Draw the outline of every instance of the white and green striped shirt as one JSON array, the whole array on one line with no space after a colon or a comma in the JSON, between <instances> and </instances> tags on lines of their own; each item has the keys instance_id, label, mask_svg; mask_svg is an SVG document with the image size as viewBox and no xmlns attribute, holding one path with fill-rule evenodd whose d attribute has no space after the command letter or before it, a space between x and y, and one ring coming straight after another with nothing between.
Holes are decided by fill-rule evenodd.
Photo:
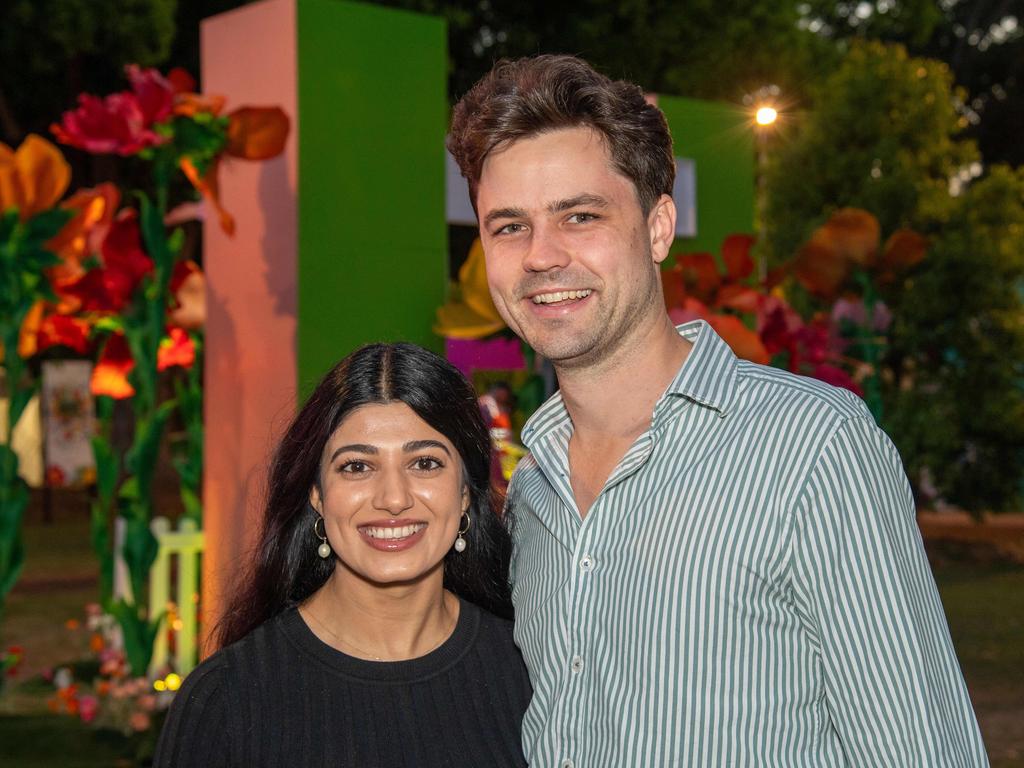
<instances>
[{"instance_id":1,"label":"white and green striped shirt","mask_svg":"<svg viewBox=\"0 0 1024 768\"><path fill-rule=\"evenodd\" d=\"M860 400L848 391L738 359L706 323L680 325L679 332L694 343L691 354L653 411L651 427L629 448L584 519L578 514L569 480L568 443L573 426L557 393L529 420L523 435L531 453L518 466L508 494L515 542L512 572L516 639L525 656L535 693L523 724L523 747L532 768L614 768L666 766L776 766L786 768L841 766L986 766L988 762L918 532L912 499L899 456Z\"/></svg>"}]
</instances>

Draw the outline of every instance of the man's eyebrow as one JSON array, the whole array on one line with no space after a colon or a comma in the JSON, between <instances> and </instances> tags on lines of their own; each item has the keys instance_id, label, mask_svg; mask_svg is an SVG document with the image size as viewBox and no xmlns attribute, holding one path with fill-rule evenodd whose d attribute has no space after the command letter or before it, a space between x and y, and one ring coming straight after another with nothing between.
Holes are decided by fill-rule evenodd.
<instances>
[{"instance_id":1,"label":"man's eyebrow","mask_svg":"<svg viewBox=\"0 0 1024 768\"><path fill-rule=\"evenodd\" d=\"M551 202L547 206L548 213L553 214L581 206L604 208L609 205L608 200L600 195L585 193L573 197ZM520 208L507 207L490 211L484 218L484 226L490 226L495 220L504 219L527 218L527 212Z\"/></svg>"},{"instance_id":2,"label":"man's eyebrow","mask_svg":"<svg viewBox=\"0 0 1024 768\"><path fill-rule=\"evenodd\" d=\"M598 195L585 193L577 196L552 202L548 206L548 211L553 214L578 207L594 207L603 208L609 205L607 199Z\"/></svg>"},{"instance_id":3,"label":"man's eyebrow","mask_svg":"<svg viewBox=\"0 0 1024 768\"><path fill-rule=\"evenodd\" d=\"M504 219L525 218L527 215L523 209L510 207L492 210L485 216L484 221L485 226L488 226L495 221L499 219Z\"/></svg>"}]
</instances>

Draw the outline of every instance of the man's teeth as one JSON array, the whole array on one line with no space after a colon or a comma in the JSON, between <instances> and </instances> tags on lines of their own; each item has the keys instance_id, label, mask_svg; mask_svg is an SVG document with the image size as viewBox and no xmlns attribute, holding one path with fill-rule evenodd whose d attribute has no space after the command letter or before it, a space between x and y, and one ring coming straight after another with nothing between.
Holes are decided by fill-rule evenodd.
<instances>
[{"instance_id":1,"label":"man's teeth","mask_svg":"<svg viewBox=\"0 0 1024 768\"><path fill-rule=\"evenodd\" d=\"M582 290L562 291L537 295L532 298L533 303L538 304L542 304L553 303L570 299L581 299L590 295L591 289Z\"/></svg>"},{"instance_id":2,"label":"man's teeth","mask_svg":"<svg viewBox=\"0 0 1024 768\"><path fill-rule=\"evenodd\" d=\"M371 538L380 539L400 539L409 537L426 527L426 524L417 524L407 525L399 528L387 527L367 527L363 528L364 533Z\"/></svg>"}]
</instances>

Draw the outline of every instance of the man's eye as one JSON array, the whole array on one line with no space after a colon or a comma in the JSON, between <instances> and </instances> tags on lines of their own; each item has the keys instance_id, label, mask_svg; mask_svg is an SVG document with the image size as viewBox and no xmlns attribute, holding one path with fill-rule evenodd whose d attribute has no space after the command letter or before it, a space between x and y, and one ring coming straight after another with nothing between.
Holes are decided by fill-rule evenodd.
<instances>
[{"instance_id":1,"label":"man's eye","mask_svg":"<svg viewBox=\"0 0 1024 768\"><path fill-rule=\"evenodd\" d=\"M523 231L527 228L523 224L517 223L510 223L499 228L493 232L493 236L509 235L518 233Z\"/></svg>"},{"instance_id":2,"label":"man's eye","mask_svg":"<svg viewBox=\"0 0 1024 768\"><path fill-rule=\"evenodd\" d=\"M572 213L568 218L568 222L576 224L580 224L599 219L597 215L584 212Z\"/></svg>"},{"instance_id":3,"label":"man's eye","mask_svg":"<svg viewBox=\"0 0 1024 768\"><path fill-rule=\"evenodd\" d=\"M352 460L344 463L340 466L338 471L343 473L354 474L362 473L368 471L369 467L365 462L358 460Z\"/></svg>"},{"instance_id":4,"label":"man's eye","mask_svg":"<svg viewBox=\"0 0 1024 768\"><path fill-rule=\"evenodd\" d=\"M413 465L416 470L423 471L432 471L440 468L444 466L442 462L433 457L426 456L417 458L414 462Z\"/></svg>"}]
</instances>

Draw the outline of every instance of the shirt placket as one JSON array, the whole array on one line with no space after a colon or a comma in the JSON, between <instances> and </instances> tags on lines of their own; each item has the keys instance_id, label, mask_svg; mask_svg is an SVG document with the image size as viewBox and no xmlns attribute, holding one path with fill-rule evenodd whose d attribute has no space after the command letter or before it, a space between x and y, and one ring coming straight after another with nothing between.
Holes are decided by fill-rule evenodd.
<instances>
[{"instance_id":1,"label":"shirt placket","mask_svg":"<svg viewBox=\"0 0 1024 768\"><path fill-rule=\"evenodd\" d=\"M558 722L562 723L562 733L571 737L559 740L561 755L556 765L560 768L581 768L582 763L580 745L587 742L581 726L592 720L584 705L597 682L591 662L596 656L596 639L587 629L593 626L592 608L596 583L602 564L600 543L607 534L609 515L616 515L616 510L604 511L613 502L612 488L624 481L642 466L651 454L653 443L649 430L637 439L620 461L579 526L572 550L572 574L570 578L568 655L562 662L563 683ZM565 479L568 484L568 452L566 443L564 454ZM579 516L570 487L571 510Z\"/></svg>"}]
</instances>

